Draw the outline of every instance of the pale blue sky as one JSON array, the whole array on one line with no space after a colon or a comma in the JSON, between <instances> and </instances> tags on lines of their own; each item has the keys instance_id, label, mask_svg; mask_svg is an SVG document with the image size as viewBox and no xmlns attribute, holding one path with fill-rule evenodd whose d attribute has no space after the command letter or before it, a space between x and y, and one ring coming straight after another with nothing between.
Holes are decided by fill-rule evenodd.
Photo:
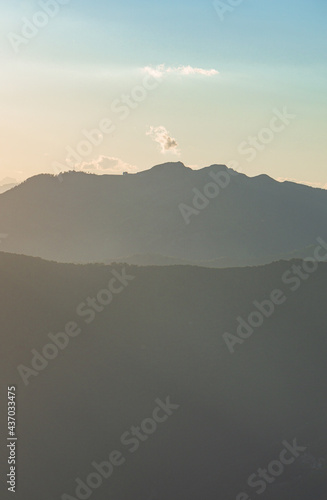
<instances>
[{"instance_id":1,"label":"pale blue sky","mask_svg":"<svg viewBox=\"0 0 327 500\"><path fill-rule=\"evenodd\" d=\"M82 130L96 128L103 117L111 119L115 125L114 133L108 136L83 159L83 167L99 168L99 156L117 158L116 169L142 170L160 162L178 160L197 168L211 164L237 160L242 170L250 175L266 173L276 178L286 178L326 185L326 150L325 146L326 102L326 34L327 2L323 0L291 1L245 0L221 21L211 1L174 1L151 2L146 0L118 2L94 0L73 0L61 6L57 16L49 20L28 43L21 43L16 54L8 39L8 33L21 33L24 17L30 20L40 10L39 1L2 1L0 19L2 72L0 95L2 106L0 129L2 141L0 156L0 178L12 177L20 180L40 172L53 172L53 162L65 163L67 147L75 148L83 138ZM155 68L163 63L166 70L159 87L152 91L122 121L111 109L112 102L133 91L136 85L142 84L145 66ZM296 118L249 162L246 156L239 153L239 145L258 133L269 124L275 108L282 110L285 106ZM164 151L148 132L151 127L165 127L179 147ZM206 70L215 69L219 75L194 74L176 69L189 66Z\"/></svg>"}]
</instances>

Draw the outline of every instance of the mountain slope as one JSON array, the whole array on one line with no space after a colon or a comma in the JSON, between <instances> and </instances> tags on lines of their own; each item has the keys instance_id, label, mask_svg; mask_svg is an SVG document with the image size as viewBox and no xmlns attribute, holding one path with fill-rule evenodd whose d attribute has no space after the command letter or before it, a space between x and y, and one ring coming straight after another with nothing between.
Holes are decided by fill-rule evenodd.
<instances>
[{"instance_id":1,"label":"mountain slope","mask_svg":"<svg viewBox=\"0 0 327 500\"><path fill-rule=\"evenodd\" d=\"M0 185L0 194L1 194L15 187L16 185L17 187L17 183L7 183L9 184L4 184Z\"/></svg>"},{"instance_id":2,"label":"mountain slope","mask_svg":"<svg viewBox=\"0 0 327 500\"><path fill-rule=\"evenodd\" d=\"M287 182L279 183L265 175L252 178L233 172L220 164L194 171L180 163L157 165L148 171L121 176L106 175L100 176L74 172L64 174L59 178L48 175L36 176L0 196L0 232L9 235L0 247L4 251L26 254L64 262L107 262L127 256L157 254L175 259L192 262L214 260L255 264L270 261L282 254L288 254L314 244L318 236L326 238L327 191ZM212 181L220 176L220 187ZM204 191L211 199L203 198Z\"/></svg>"},{"instance_id":3,"label":"mountain slope","mask_svg":"<svg viewBox=\"0 0 327 500\"><path fill-rule=\"evenodd\" d=\"M291 445L294 440L305 450L266 489L265 498L283 500L323 500L327 494L326 469L327 447L325 427L327 412L326 401L326 322L325 291L327 279L327 265L323 264L293 293L281 277L300 261L274 263L265 267L216 270L185 266L140 268L126 265L125 274L131 278L126 287L88 324L75 308L88 297L102 296L114 272L124 274L121 266L55 264L38 259L0 253L1 290L0 313L2 348L1 378L6 385L16 384L18 402L19 490L15 497L19 500L59 499L65 493L75 499L76 478L86 479L94 469L91 463L107 461L111 450L122 451L125 461L90 497L99 500L111 498L140 500L215 499L235 499L242 490L255 499L257 488L247 486L249 476L279 457L286 441ZM238 315L246 318L254 308L253 301L263 301L278 287L288 297L263 324L231 354L222 337L223 332L235 333ZM17 370L20 365L31 366L33 348L40 353L49 342L49 333L58 334L68 322L76 322L81 329L46 367L31 375L26 386ZM122 445L121 436L151 416L158 398L165 402L167 396L178 407L132 454L130 446ZM1 399L1 413L5 414L5 395Z\"/></svg>"}]
</instances>

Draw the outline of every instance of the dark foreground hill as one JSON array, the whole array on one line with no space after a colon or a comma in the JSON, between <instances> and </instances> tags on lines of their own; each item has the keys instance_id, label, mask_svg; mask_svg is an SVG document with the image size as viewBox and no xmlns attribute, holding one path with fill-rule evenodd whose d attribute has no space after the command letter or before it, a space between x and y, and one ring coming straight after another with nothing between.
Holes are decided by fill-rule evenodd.
<instances>
[{"instance_id":1,"label":"dark foreground hill","mask_svg":"<svg viewBox=\"0 0 327 500\"><path fill-rule=\"evenodd\" d=\"M150 256L159 255L161 262L169 264L175 261L196 263L219 267L260 264L270 262L313 245L317 236L327 237L327 191L288 182L280 183L264 175L250 178L217 164L200 170L193 170L180 163L168 163L140 173L121 176L109 175L98 176L77 172L66 173L59 176L39 175L0 196L0 233L7 236L1 239L2 251L38 256L62 262L108 262L132 257L131 263L141 259L146 265L157 261Z\"/></svg>"},{"instance_id":2,"label":"dark foreground hill","mask_svg":"<svg viewBox=\"0 0 327 500\"><path fill-rule=\"evenodd\" d=\"M148 267L57 264L34 258L1 253L0 259L1 295L0 299L2 396L0 413L5 416L6 386L16 385L18 437L18 500L70 500L78 498L131 500L224 500L265 498L271 500L324 500L327 492L326 466L327 452L326 421L327 414L326 339L327 310L326 305L327 265L323 264L309 275L302 270L301 278L295 278L297 262L278 262L264 267L214 270L188 266ZM235 335L239 317L259 323L258 307L265 307L267 317L256 328L242 327L243 343L238 342L229 350L222 335L227 332ZM6 447L2 445L1 470L6 471ZM77 478L92 485L76 492ZM272 296L276 303L274 312L264 299ZM112 475L105 479L95 473L101 463L103 474ZM267 479L258 478L259 469L266 470ZM61 348L50 347L54 338ZM110 457L115 466L103 465ZM7 426L2 418L2 434ZM6 487L3 475L1 488Z\"/></svg>"}]
</instances>

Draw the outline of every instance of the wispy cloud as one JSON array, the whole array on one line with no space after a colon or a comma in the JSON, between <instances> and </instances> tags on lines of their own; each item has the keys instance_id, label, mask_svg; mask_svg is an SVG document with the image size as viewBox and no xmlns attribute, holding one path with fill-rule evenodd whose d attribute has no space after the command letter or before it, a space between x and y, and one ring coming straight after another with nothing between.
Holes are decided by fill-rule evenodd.
<instances>
[{"instance_id":1,"label":"wispy cloud","mask_svg":"<svg viewBox=\"0 0 327 500\"><path fill-rule=\"evenodd\" d=\"M149 74L157 78L160 78L164 76L169 74L176 75L188 76L193 75L200 75L210 77L220 74L216 69L205 69L201 68L193 67L189 65L188 66L168 67L167 68L165 64L161 64L155 67L147 66L142 69Z\"/></svg>"},{"instance_id":2,"label":"wispy cloud","mask_svg":"<svg viewBox=\"0 0 327 500\"><path fill-rule=\"evenodd\" d=\"M119 158L101 155L96 159L89 162L84 162L80 164L76 165L76 169L93 173L102 174L121 174L125 171L130 172L136 172L137 168L133 165L129 164L125 162Z\"/></svg>"},{"instance_id":3,"label":"wispy cloud","mask_svg":"<svg viewBox=\"0 0 327 500\"><path fill-rule=\"evenodd\" d=\"M168 152L171 152L178 155L180 154L177 141L173 138L169 132L163 125L156 127L150 126L146 134L148 136L155 142L159 143L161 153L164 154Z\"/></svg>"}]
</instances>

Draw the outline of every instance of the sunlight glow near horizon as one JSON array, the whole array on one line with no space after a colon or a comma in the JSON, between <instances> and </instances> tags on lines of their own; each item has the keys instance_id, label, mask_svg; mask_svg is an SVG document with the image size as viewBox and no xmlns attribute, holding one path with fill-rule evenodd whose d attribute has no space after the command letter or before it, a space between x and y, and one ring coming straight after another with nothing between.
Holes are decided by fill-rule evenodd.
<instances>
[{"instance_id":1,"label":"sunlight glow near horizon","mask_svg":"<svg viewBox=\"0 0 327 500\"><path fill-rule=\"evenodd\" d=\"M113 119L116 130L89 154L85 161L96 161L101 155L121 160L119 165L130 164L140 171L162 162L179 160L199 168L215 163L226 163L234 159L239 161L244 172L250 176L265 173L275 178L286 178L326 185L325 163L326 83L326 46L325 23L327 7L325 2L290 1L287 6L281 1L274 2L274 6L264 5L258 0L250 2L245 1L221 22L211 2L165 2L165 6L142 1L136 6L130 0L122 5L111 2L94 1L91 5L84 0L77 3L73 1L60 7L60 12L16 55L7 39L8 32L20 32L23 17L31 18L40 7L33 1L22 2L16 1L2 7L3 15L0 25L3 77L0 84L0 96L3 111L0 120L2 143L0 159L0 178L13 177L19 181L41 172L53 173L52 162L65 162L67 147L75 147L83 138L82 130L96 129L102 118ZM251 163L239 154L238 145L265 128L274 108L285 108L296 115L296 120L263 149ZM128 95L143 82L145 67L156 71L162 67L161 83L133 108L124 120L110 108L114 101ZM162 149L145 133L150 127L166 127L178 144L180 156Z\"/></svg>"}]
</instances>

